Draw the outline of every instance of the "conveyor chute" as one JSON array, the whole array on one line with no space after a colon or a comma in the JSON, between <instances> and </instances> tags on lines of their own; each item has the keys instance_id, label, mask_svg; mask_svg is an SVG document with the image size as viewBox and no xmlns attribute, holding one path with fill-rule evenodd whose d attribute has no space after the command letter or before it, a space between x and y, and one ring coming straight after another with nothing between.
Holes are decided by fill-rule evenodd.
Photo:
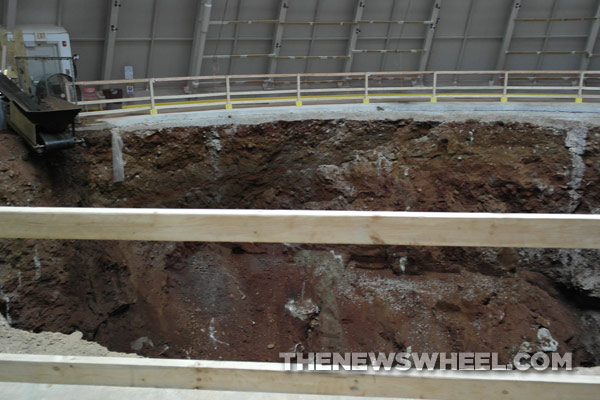
<instances>
[{"instance_id":1,"label":"conveyor chute","mask_svg":"<svg viewBox=\"0 0 600 400\"><path fill-rule=\"evenodd\" d=\"M74 120L81 108L57 97L46 97L38 102L21 90L18 86L5 76L0 74L0 91L9 103L9 108L7 118L8 124L34 148L37 152L42 153L46 151L71 147L78 141L74 136Z\"/></svg>"}]
</instances>

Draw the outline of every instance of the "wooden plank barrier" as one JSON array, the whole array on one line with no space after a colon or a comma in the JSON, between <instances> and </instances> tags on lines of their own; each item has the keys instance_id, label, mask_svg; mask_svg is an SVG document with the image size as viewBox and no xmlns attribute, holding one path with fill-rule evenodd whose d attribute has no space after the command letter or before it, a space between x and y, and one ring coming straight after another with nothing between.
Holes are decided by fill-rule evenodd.
<instances>
[{"instance_id":1,"label":"wooden plank barrier","mask_svg":"<svg viewBox=\"0 0 600 400\"><path fill-rule=\"evenodd\" d=\"M72 208L0 207L0 238L115 240L187 241L357 244L440 246L517 247L544 248L600 248L600 215L566 214L523 214L407 212L347 211L274 210L182 209L73 208Z\"/></svg>"},{"instance_id":2,"label":"wooden plank barrier","mask_svg":"<svg viewBox=\"0 0 600 400\"><path fill-rule=\"evenodd\" d=\"M493 400L532 399L558 400L563 399L596 399L600 391L600 380L597 376L576 374L568 371L526 372L502 371L377 371L285 371L282 363L272 363L131 358L0 354L0 381L57 384L196 389L227 391L313 394L330 395L423 398L447 400L462 400L470 398Z\"/></svg>"}]
</instances>

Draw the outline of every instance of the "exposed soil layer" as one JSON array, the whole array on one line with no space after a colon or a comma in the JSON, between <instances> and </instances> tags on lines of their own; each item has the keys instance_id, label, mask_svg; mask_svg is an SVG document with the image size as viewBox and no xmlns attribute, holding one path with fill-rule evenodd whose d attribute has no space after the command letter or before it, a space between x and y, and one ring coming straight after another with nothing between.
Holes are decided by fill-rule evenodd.
<instances>
[{"instance_id":1,"label":"exposed soil layer","mask_svg":"<svg viewBox=\"0 0 600 400\"><path fill-rule=\"evenodd\" d=\"M291 350L322 351L496 351L504 363L521 348L533 351L548 345L538 338L539 328L548 328L560 352L573 351L575 365L600 365L600 259L598 251L378 246L340 246L283 244L134 242L49 240L1 240L0 245L0 309L12 326L33 331L83 332L85 338L120 352L136 351L142 355L186 358L279 361L278 352ZM508 123L383 121L361 122L340 120L267 123L255 126L192 127L123 133L126 181L113 184L110 132L87 133L85 146L40 158L30 153L18 137L8 131L0 134L0 205L43 206L311 209L597 213L600 209L600 129L578 125L565 129Z\"/></svg>"}]
</instances>

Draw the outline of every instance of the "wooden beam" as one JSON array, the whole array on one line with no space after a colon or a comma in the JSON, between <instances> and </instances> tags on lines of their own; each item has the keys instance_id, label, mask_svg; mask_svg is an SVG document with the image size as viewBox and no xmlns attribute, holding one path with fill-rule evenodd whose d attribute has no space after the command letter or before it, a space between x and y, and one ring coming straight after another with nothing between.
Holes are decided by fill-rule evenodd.
<instances>
[{"instance_id":1,"label":"wooden beam","mask_svg":"<svg viewBox=\"0 0 600 400\"><path fill-rule=\"evenodd\" d=\"M600 387L600 379L596 376L575 374L571 372L548 372L544 373L503 371L391 371L387 372L359 371L285 371L282 363L271 363L130 358L0 354L0 381L33 383L189 389L254 392L270 392L308 394L418 398L432 398L444 400L462 400L470 398L484 398L490 400L505 400L529 398L538 398L547 400L596 398Z\"/></svg>"},{"instance_id":2,"label":"wooden beam","mask_svg":"<svg viewBox=\"0 0 600 400\"><path fill-rule=\"evenodd\" d=\"M406 245L559 248L600 248L600 215L562 214L515 214L343 211L267 210L173 209L0 207L0 237L9 238L112 240L203 241L210 242L254 242Z\"/></svg>"}]
</instances>

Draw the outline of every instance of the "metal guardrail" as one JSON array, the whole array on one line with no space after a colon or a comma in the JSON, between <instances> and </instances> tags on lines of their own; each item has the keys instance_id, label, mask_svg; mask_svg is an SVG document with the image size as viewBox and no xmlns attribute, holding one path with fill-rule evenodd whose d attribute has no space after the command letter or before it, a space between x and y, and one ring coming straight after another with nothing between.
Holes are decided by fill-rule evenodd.
<instances>
[{"instance_id":1,"label":"metal guardrail","mask_svg":"<svg viewBox=\"0 0 600 400\"><path fill-rule=\"evenodd\" d=\"M565 70L561 71L415 71L387 72L225 75L89 81L67 83L67 100L87 108L80 116L97 116L148 111L154 116L159 110L214 107L223 106L227 109L232 109L234 104L247 106L282 103L294 104L300 106L307 102L337 102L360 101L367 104L372 100L379 101L401 100L406 101L418 100L436 102L440 99L454 99L497 100L505 103L510 99L571 100L577 103L599 98L600 94L594 94L600 87L592 85L600 80L600 71ZM105 87L111 85L131 85L145 84L145 95L113 99L72 99L74 91L71 86L88 87ZM184 82L184 94L157 94L157 88L161 85L171 85ZM101 107L113 104L121 104L120 108L94 111L89 111L90 106ZM465 82L465 76L480 78L471 82ZM233 86L239 86L243 90L232 90ZM246 90L258 87L262 90ZM194 92L190 91L189 87L195 87Z\"/></svg>"}]
</instances>

